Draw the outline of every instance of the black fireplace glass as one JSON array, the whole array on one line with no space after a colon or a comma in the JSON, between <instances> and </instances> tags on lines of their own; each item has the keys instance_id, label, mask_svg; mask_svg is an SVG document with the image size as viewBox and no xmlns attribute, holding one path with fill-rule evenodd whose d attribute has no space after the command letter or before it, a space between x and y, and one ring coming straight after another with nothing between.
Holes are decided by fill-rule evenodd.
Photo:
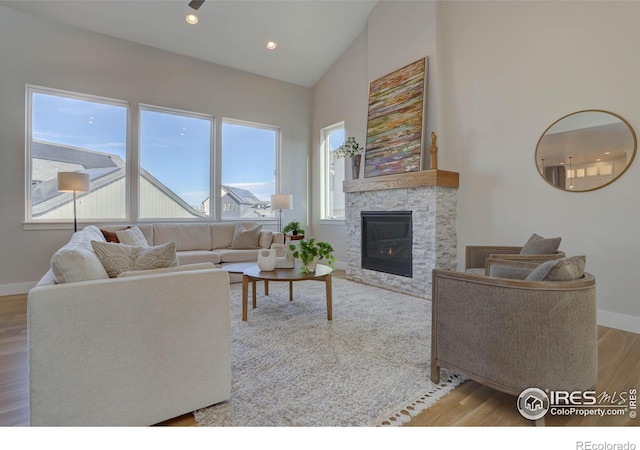
<instances>
[{"instance_id":1,"label":"black fireplace glass","mask_svg":"<svg viewBox=\"0 0 640 450\"><path fill-rule=\"evenodd\" d=\"M362 241L361 262L361 268L408 277L412 277L412 211L361 211L361 237Z\"/></svg>"}]
</instances>

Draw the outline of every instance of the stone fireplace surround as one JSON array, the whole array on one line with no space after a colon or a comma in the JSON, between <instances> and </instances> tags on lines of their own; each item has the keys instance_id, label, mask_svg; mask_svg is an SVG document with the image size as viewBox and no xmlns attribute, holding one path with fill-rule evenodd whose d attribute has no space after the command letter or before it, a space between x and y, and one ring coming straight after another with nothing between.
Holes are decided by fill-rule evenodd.
<instances>
[{"instance_id":1,"label":"stone fireplace surround","mask_svg":"<svg viewBox=\"0 0 640 450\"><path fill-rule=\"evenodd\" d=\"M344 181L343 188L346 200L347 256L348 265L346 275L348 279L424 298L431 299L432 291L432 272L434 268L455 269L457 256L456 213L458 178L458 173L437 170L424 171ZM361 211L412 211L413 227L413 278L361 268Z\"/></svg>"}]
</instances>

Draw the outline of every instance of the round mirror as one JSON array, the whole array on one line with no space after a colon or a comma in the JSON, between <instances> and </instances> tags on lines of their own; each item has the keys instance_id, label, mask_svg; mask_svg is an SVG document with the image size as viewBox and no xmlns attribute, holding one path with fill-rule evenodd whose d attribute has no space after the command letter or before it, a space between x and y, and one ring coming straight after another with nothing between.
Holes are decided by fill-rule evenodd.
<instances>
[{"instance_id":1,"label":"round mirror","mask_svg":"<svg viewBox=\"0 0 640 450\"><path fill-rule=\"evenodd\" d=\"M599 189L613 182L625 172L632 162L636 154L637 142L636 134L628 122L614 113L598 110L586 110L570 114L559 119L546 129L538 142L535 155L538 171L549 184L564 191L581 192Z\"/></svg>"}]
</instances>

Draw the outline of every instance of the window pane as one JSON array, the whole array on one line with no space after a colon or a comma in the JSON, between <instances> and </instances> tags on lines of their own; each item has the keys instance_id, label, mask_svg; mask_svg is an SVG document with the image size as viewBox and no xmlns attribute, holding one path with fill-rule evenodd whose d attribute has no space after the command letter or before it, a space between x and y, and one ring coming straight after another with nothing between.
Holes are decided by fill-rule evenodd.
<instances>
[{"instance_id":1,"label":"window pane","mask_svg":"<svg viewBox=\"0 0 640 450\"><path fill-rule=\"evenodd\" d=\"M344 125L340 124L322 130L324 138L322 143L323 159L325 162L325 173L323 190L325 199L323 219L344 219L345 215L345 197L342 189L342 185L345 178L345 162L343 158L336 158L335 152L345 141Z\"/></svg>"},{"instance_id":2,"label":"window pane","mask_svg":"<svg viewBox=\"0 0 640 450\"><path fill-rule=\"evenodd\" d=\"M160 111L155 109L141 108L140 115L140 169L139 184L140 193L139 208L141 218L202 218L209 217L210 167L212 119L188 115L176 112Z\"/></svg>"},{"instance_id":3,"label":"window pane","mask_svg":"<svg viewBox=\"0 0 640 450\"><path fill-rule=\"evenodd\" d=\"M126 212L126 160L127 106L123 103L95 100L87 96L60 95L56 93L30 89L31 103L30 151L31 155L31 210L30 219L73 219L73 193L60 193L57 189L57 173L77 171L90 174L90 193L77 193L77 215L79 222L83 219L124 219Z\"/></svg>"},{"instance_id":4,"label":"window pane","mask_svg":"<svg viewBox=\"0 0 640 450\"><path fill-rule=\"evenodd\" d=\"M274 128L255 126L226 121L222 125L222 177L221 202L222 218L237 218L241 217L251 219L275 216L270 207L270 196L276 193L276 170L278 130Z\"/></svg>"}]
</instances>

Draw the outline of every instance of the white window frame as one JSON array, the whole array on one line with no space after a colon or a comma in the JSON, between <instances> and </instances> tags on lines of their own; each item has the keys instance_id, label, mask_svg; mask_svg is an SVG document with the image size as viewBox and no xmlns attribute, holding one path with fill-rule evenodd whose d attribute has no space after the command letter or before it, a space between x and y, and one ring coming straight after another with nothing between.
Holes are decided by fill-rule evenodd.
<instances>
[{"instance_id":1,"label":"white window frame","mask_svg":"<svg viewBox=\"0 0 640 450\"><path fill-rule=\"evenodd\" d=\"M26 229L34 228L28 225L35 225L35 228L48 228L54 229L63 228L59 224L66 224L73 221L65 219L40 219L32 217L32 153L31 144L33 132L33 94L38 93L112 105L126 108L126 134L125 143L126 149L125 153L126 157L125 166L126 175L125 180L125 210L123 219L107 218L102 219L92 218L91 222L107 221L112 222L129 222L131 218L130 213L130 132L130 122L131 106L128 101L65 90L35 85L26 84L26 105L25 118L26 122L25 145L25 221Z\"/></svg>"},{"instance_id":2,"label":"white window frame","mask_svg":"<svg viewBox=\"0 0 640 450\"><path fill-rule=\"evenodd\" d=\"M331 161L330 154L331 150L329 136L332 132L342 129L346 134L345 123L343 121L321 129L320 155L321 167L321 215L320 220L324 223L344 223L347 216L330 216L330 200L331 194L330 187L333 182L334 189L338 188L335 181L331 179L334 175L332 175L330 165ZM344 160L341 162L344 166L346 171L346 164Z\"/></svg>"},{"instance_id":3,"label":"white window frame","mask_svg":"<svg viewBox=\"0 0 640 450\"><path fill-rule=\"evenodd\" d=\"M222 176L224 169L222 159L223 148L222 139L224 138L222 129L224 124L228 124L262 129L274 131L276 133L275 144L275 194L280 193L281 177L281 150L282 134L281 127L273 125L260 123L227 117L223 117L220 124L221 130L220 134L221 136L219 155L216 159L219 163L220 171L216 173L215 186L214 191L218 194L222 191ZM248 219L226 218L222 217L222 206L221 198L218 196L215 199L216 216L222 221L240 221ZM251 218L251 221L264 222L271 222L277 219L276 215L269 217L261 217Z\"/></svg>"},{"instance_id":4,"label":"white window frame","mask_svg":"<svg viewBox=\"0 0 640 450\"><path fill-rule=\"evenodd\" d=\"M139 223L149 222L154 223L159 221L166 222L209 222L213 221L216 215L212 208L208 217L196 218L152 218L148 217L140 218L140 195L141 193L139 180L142 172L141 157L141 139L142 135L141 131L142 115L142 111L149 111L177 115L205 120L209 120L211 124L210 129L209 170L209 191L210 205L214 204L211 200L213 199L215 171L214 173L215 147L215 133L216 121L214 116L200 113L148 104L138 104L138 127L136 165L136 173L132 178L135 184L135 215Z\"/></svg>"}]
</instances>

